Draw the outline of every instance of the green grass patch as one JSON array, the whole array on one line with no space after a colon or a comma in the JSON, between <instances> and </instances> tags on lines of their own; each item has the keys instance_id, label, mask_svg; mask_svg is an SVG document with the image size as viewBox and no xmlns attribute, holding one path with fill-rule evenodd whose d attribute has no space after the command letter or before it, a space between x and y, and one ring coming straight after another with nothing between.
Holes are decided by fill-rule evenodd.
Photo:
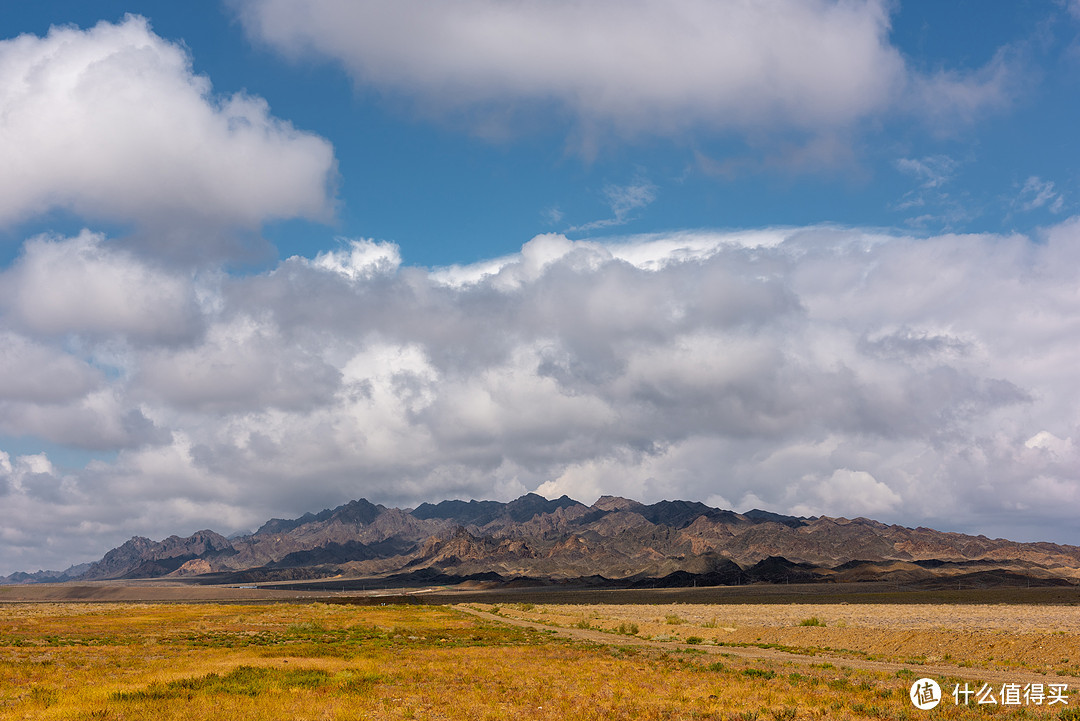
<instances>
[{"instance_id":1,"label":"green grass patch","mask_svg":"<svg viewBox=\"0 0 1080 721\"><path fill-rule=\"evenodd\" d=\"M112 693L111 699L115 701L152 701L194 697L200 694L222 694L255 697L269 691L281 691L293 689L316 689L334 685L329 672L316 669L275 669L246 666L241 666L224 675L210 673L200 677L178 680L163 684L154 684L142 690Z\"/></svg>"}]
</instances>

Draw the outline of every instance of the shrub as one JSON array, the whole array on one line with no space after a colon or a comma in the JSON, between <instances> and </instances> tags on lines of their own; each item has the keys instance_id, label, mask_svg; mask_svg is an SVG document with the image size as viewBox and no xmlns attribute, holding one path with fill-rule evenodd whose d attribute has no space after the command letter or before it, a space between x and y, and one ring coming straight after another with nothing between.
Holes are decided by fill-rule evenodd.
<instances>
[{"instance_id":1,"label":"shrub","mask_svg":"<svg viewBox=\"0 0 1080 721\"><path fill-rule=\"evenodd\" d=\"M810 617L806 618L799 622L799 626L812 627L822 627L826 626L826 623L822 621L822 620L815 616Z\"/></svg>"},{"instance_id":2,"label":"shrub","mask_svg":"<svg viewBox=\"0 0 1080 721\"><path fill-rule=\"evenodd\" d=\"M314 689L328 685L331 679L326 671L315 669L284 670L241 666L222 676L212 672L200 677L176 680L165 684L153 684L143 690L113 693L110 698L115 701L155 701L182 698L191 698L197 693L217 693L255 697L266 691L272 690L301 688Z\"/></svg>"}]
</instances>

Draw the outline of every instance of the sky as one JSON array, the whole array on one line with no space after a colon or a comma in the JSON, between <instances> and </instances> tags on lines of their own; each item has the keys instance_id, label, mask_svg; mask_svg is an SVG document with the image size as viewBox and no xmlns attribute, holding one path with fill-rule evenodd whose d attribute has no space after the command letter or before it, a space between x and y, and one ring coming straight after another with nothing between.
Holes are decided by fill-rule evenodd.
<instances>
[{"instance_id":1,"label":"sky","mask_svg":"<svg viewBox=\"0 0 1080 721\"><path fill-rule=\"evenodd\" d=\"M509 500L528 492L592 503L599 495L696 500L726 509L853 517L1019 540L1080 544L1080 3L1049 0L1008 3L859 0L550 0L541 4L487 0L202 0L198 2L48 1L0 5L0 576L95 560L135 534L157 539L207 528L228 534L361 498L399 508L451 498Z\"/></svg>"}]
</instances>

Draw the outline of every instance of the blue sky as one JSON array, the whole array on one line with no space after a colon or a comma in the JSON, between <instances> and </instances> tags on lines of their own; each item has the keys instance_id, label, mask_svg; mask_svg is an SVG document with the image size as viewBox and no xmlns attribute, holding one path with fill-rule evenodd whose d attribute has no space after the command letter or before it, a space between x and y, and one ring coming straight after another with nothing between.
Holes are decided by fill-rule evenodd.
<instances>
[{"instance_id":1,"label":"blue sky","mask_svg":"<svg viewBox=\"0 0 1080 721\"><path fill-rule=\"evenodd\" d=\"M1022 539L1080 543L1071 509L1080 501L1077 248L1080 6L1073 2L618 2L511 4L493 2L210 0L196 3L52 2L5 4L0 15L0 253L0 496L0 573L87 560L134 534L158 537L210 527L227 533L360 497L402 506L451 497L512 497L531 490L590 501L603 492L650 500L682 496L736 509L855 516Z\"/></svg>"},{"instance_id":2,"label":"blue sky","mask_svg":"<svg viewBox=\"0 0 1080 721\"><path fill-rule=\"evenodd\" d=\"M50 2L8 6L0 13L6 37L23 32L42 34L54 23L89 27L101 20L117 22L133 10L145 16L158 36L187 47L195 72L208 77L218 95L247 92L266 99L273 114L332 141L338 166L337 211L333 224L272 223L263 228L282 256L327 248L335 236L384 238L400 245L405 263L430 266L472 261L516 251L528 236L555 230L577 238L689 228L732 228L829 223L909 229L913 232L1028 232L1075 208L1077 140L1071 130L1079 120L1077 20L1064 5L1051 3L898 3L890 14L887 40L916 72L970 74L973 81L996 57L1005 56L1011 74L1000 101L951 117L931 120L917 112L883 112L836 131L844 136L834 152L803 165L789 158L810 142L805 133L781 131L756 140L741 132L700 130L620 139L600 137L595 152L576 147L580 129L564 109L539 107L540 116L511 124L494 140L469 123L468 112L417 111L407 89L372 86L352 79L342 64L320 53L288 58L244 31L234 4L202 2L197 13L174 3ZM613 216L608 190L644 183L652 187L649 202L626 213L622 223L601 228L572 230ZM8 254L27 231L44 225L36 220L8 232ZM1026 208L1038 194L1030 180L1062 200Z\"/></svg>"}]
</instances>

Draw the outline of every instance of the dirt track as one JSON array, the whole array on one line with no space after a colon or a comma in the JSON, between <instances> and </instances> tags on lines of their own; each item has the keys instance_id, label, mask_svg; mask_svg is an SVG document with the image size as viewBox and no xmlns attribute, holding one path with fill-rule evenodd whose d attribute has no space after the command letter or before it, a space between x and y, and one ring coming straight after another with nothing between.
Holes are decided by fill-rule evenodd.
<instances>
[{"instance_id":1,"label":"dirt track","mask_svg":"<svg viewBox=\"0 0 1080 721\"><path fill-rule=\"evenodd\" d=\"M457 609L488 621L551 632L562 637L606 645L647 647L668 650L689 650L714 654L726 654L743 658L788 662L807 665L829 663L834 665L893 674L902 669L911 670L919 676L940 677L955 677L963 680L996 683L1018 682L1066 683L1072 692L1080 688L1080 677L1054 674L1042 674L1024 670L1005 670L963 667L958 665L928 664L915 664L829 656L820 654L806 655L791 653L775 649L750 646L721 646L653 640L590 629L561 627L480 611L465 605L456 605Z\"/></svg>"}]
</instances>

